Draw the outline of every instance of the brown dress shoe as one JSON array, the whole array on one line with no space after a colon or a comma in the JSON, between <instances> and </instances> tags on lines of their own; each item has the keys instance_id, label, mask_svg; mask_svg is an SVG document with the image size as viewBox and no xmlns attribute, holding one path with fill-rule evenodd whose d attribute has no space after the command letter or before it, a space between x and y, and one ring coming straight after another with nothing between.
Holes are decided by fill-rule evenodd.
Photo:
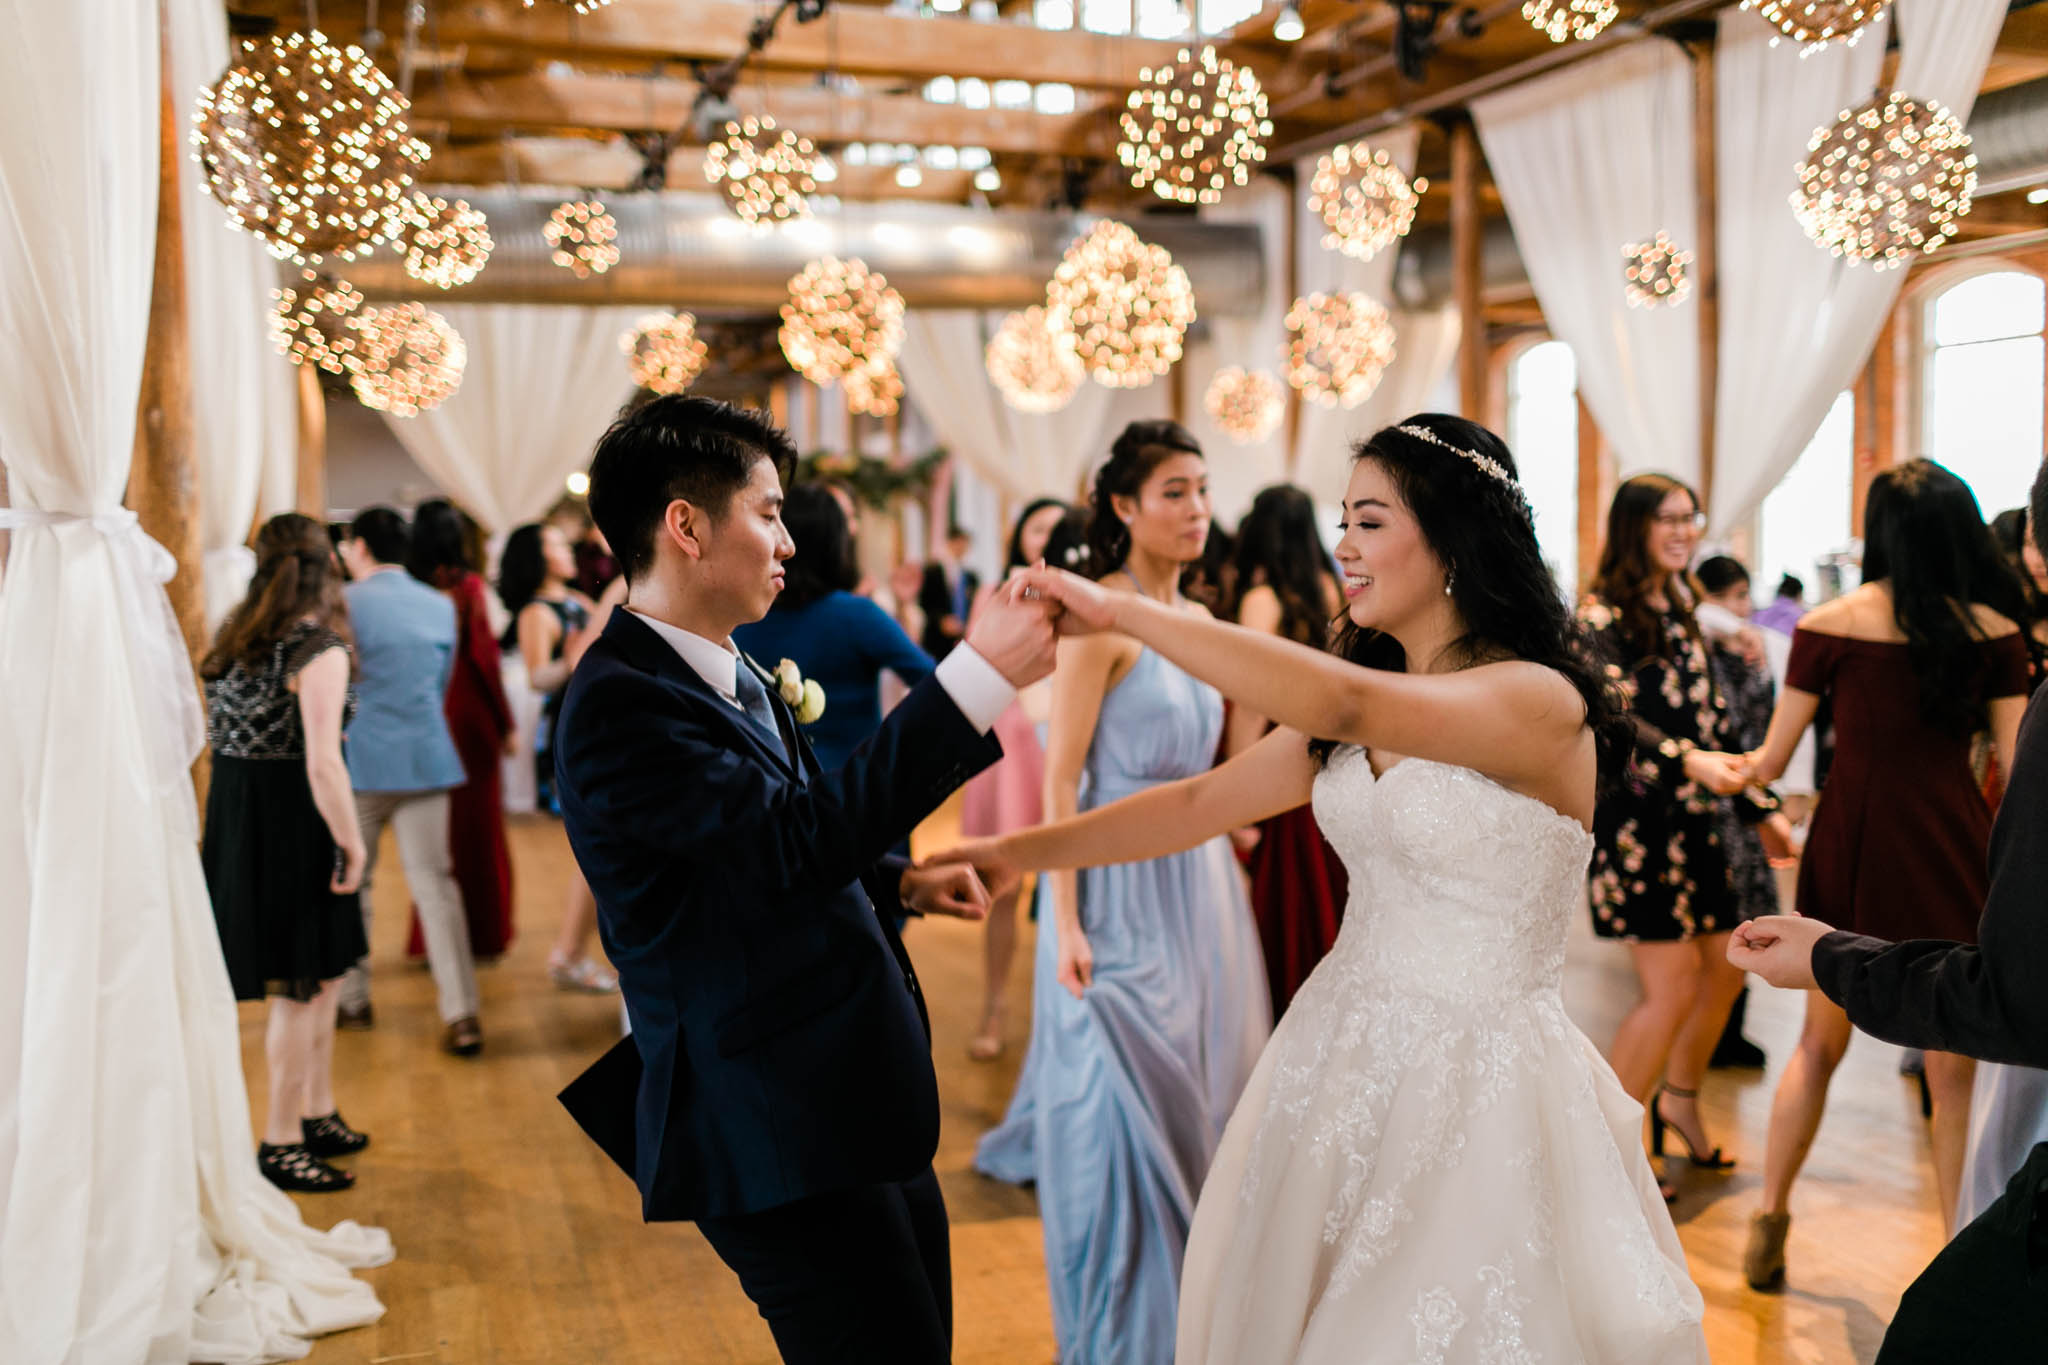
<instances>
[{"instance_id":1,"label":"brown dress shoe","mask_svg":"<svg viewBox=\"0 0 2048 1365\"><path fill-rule=\"evenodd\" d=\"M1744 1259L1744 1275L1751 1288L1760 1292L1771 1292L1783 1288L1786 1267L1785 1248L1790 1222L1789 1213L1758 1212L1752 1216Z\"/></svg>"},{"instance_id":2,"label":"brown dress shoe","mask_svg":"<svg viewBox=\"0 0 2048 1365\"><path fill-rule=\"evenodd\" d=\"M443 1046L450 1053L460 1056L473 1056L480 1052L483 1045L482 1032L475 1016L467 1016L455 1020L448 1024L444 1035Z\"/></svg>"}]
</instances>

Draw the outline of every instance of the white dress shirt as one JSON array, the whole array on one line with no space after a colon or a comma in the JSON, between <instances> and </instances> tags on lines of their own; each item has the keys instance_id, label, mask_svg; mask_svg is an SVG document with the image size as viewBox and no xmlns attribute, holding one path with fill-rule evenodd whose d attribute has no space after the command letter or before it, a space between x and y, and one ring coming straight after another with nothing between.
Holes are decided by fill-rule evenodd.
<instances>
[{"instance_id":1,"label":"white dress shirt","mask_svg":"<svg viewBox=\"0 0 2048 1365\"><path fill-rule=\"evenodd\" d=\"M995 722L1016 698L1017 691L994 666L965 642L955 647L937 666L934 676L976 732L986 735ZM629 611L656 632L722 698L736 709L743 710L735 692L739 653L730 640L716 642L627 607Z\"/></svg>"}]
</instances>

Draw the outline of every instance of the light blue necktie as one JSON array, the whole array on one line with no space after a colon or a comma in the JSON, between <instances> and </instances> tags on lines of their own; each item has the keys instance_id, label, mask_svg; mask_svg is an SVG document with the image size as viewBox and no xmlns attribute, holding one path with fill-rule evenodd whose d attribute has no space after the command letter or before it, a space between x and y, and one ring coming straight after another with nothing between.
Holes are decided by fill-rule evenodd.
<instances>
[{"instance_id":1,"label":"light blue necktie","mask_svg":"<svg viewBox=\"0 0 2048 1365\"><path fill-rule=\"evenodd\" d=\"M760 726L786 760L790 757L783 742L775 713L765 688L752 667L744 658L736 662L735 679L735 695L745 713Z\"/></svg>"}]
</instances>

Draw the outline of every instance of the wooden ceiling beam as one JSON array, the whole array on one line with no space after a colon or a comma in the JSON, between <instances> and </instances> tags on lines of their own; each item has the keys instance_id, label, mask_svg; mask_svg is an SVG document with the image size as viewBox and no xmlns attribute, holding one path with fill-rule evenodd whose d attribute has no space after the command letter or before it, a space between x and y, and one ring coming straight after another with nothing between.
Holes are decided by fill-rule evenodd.
<instances>
[{"instance_id":1,"label":"wooden ceiling beam","mask_svg":"<svg viewBox=\"0 0 2048 1365\"><path fill-rule=\"evenodd\" d=\"M505 142L438 146L419 179L426 184L452 187L498 185L513 183L621 192L633 182L643 165L639 155L621 142L570 138L515 138ZM964 203L971 189L971 172L922 169L923 184L907 188L896 184L894 168L839 165L837 180L819 186L819 192L857 201L900 200ZM668 188L680 190L711 190L703 172L703 148L687 148L676 151L668 160Z\"/></svg>"},{"instance_id":2,"label":"wooden ceiling beam","mask_svg":"<svg viewBox=\"0 0 2048 1365\"><path fill-rule=\"evenodd\" d=\"M818 89L741 87L732 100L743 113L769 112L777 122L826 147L856 141L985 147L999 153L1092 156L1114 155L1115 126L1092 111L1056 116L1018 110L974 109L932 103L918 96L854 96ZM473 78L457 75L418 88L413 112L420 124L441 126L458 133L533 130L669 131L685 125L698 90L695 83L670 79L534 73L516 76Z\"/></svg>"},{"instance_id":3,"label":"wooden ceiling beam","mask_svg":"<svg viewBox=\"0 0 2048 1365\"><path fill-rule=\"evenodd\" d=\"M945 76L1069 83L1090 88L1121 89L1135 83L1141 70L1171 60L1181 43L1069 31L1049 31L1018 23L980 23L961 16L917 16L835 5L818 22L799 24L786 15L773 41L755 60L761 67L926 79ZM721 61L745 49L749 28L761 11L748 0L621 0L581 17L555 3L526 9L516 0L451 0L436 7L423 35L428 42L525 49L553 57L647 61ZM232 11L275 18L282 26L297 28L303 21L303 0L229 0ZM358 41L363 29L360 7L330 7L321 24L331 38Z\"/></svg>"}]
</instances>

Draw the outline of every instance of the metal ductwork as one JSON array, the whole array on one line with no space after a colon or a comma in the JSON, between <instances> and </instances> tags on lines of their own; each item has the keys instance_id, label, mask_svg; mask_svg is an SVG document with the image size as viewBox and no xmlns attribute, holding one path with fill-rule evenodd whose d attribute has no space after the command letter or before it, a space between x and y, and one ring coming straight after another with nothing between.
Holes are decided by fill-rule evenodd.
<instances>
[{"instance_id":1,"label":"metal ductwork","mask_svg":"<svg viewBox=\"0 0 2048 1365\"><path fill-rule=\"evenodd\" d=\"M1014 308L1044 301L1045 286L1067 245L1094 220L1080 214L978 210L962 206L917 203L855 204L762 231L747 227L716 196L680 193L606 196L606 208L618 222L620 262L603 275L580 280L553 262L542 232L562 193L456 186L437 191L462 197L487 215L496 247L479 278L447 297L464 302L635 304L690 308L703 313L774 313L786 299L788 282L812 258L857 256L886 277L912 307ZM1145 240L1161 245L1187 271L1200 309L1207 316L1253 316L1261 306L1267 270L1259 229L1255 224L1204 222L1191 216L1130 219ZM370 298L419 298L423 291L388 251L336 269Z\"/></svg>"},{"instance_id":2,"label":"metal ductwork","mask_svg":"<svg viewBox=\"0 0 2048 1365\"><path fill-rule=\"evenodd\" d=\"M2048 77L1981 96L1974 107L1968 129L1978 161L1978 195L1990 195L2048 181ZM1416 231L1405 243L1396 271L1394 292L1401 305L1414 310L1442 305L1452 296L1452 263L1449 227L1434 226ZM1489 294L1529 294L1527 270L1506 221L1494 219L1487 224L1483 242L1482 288Z\"/></svg>"}]
</instances>

